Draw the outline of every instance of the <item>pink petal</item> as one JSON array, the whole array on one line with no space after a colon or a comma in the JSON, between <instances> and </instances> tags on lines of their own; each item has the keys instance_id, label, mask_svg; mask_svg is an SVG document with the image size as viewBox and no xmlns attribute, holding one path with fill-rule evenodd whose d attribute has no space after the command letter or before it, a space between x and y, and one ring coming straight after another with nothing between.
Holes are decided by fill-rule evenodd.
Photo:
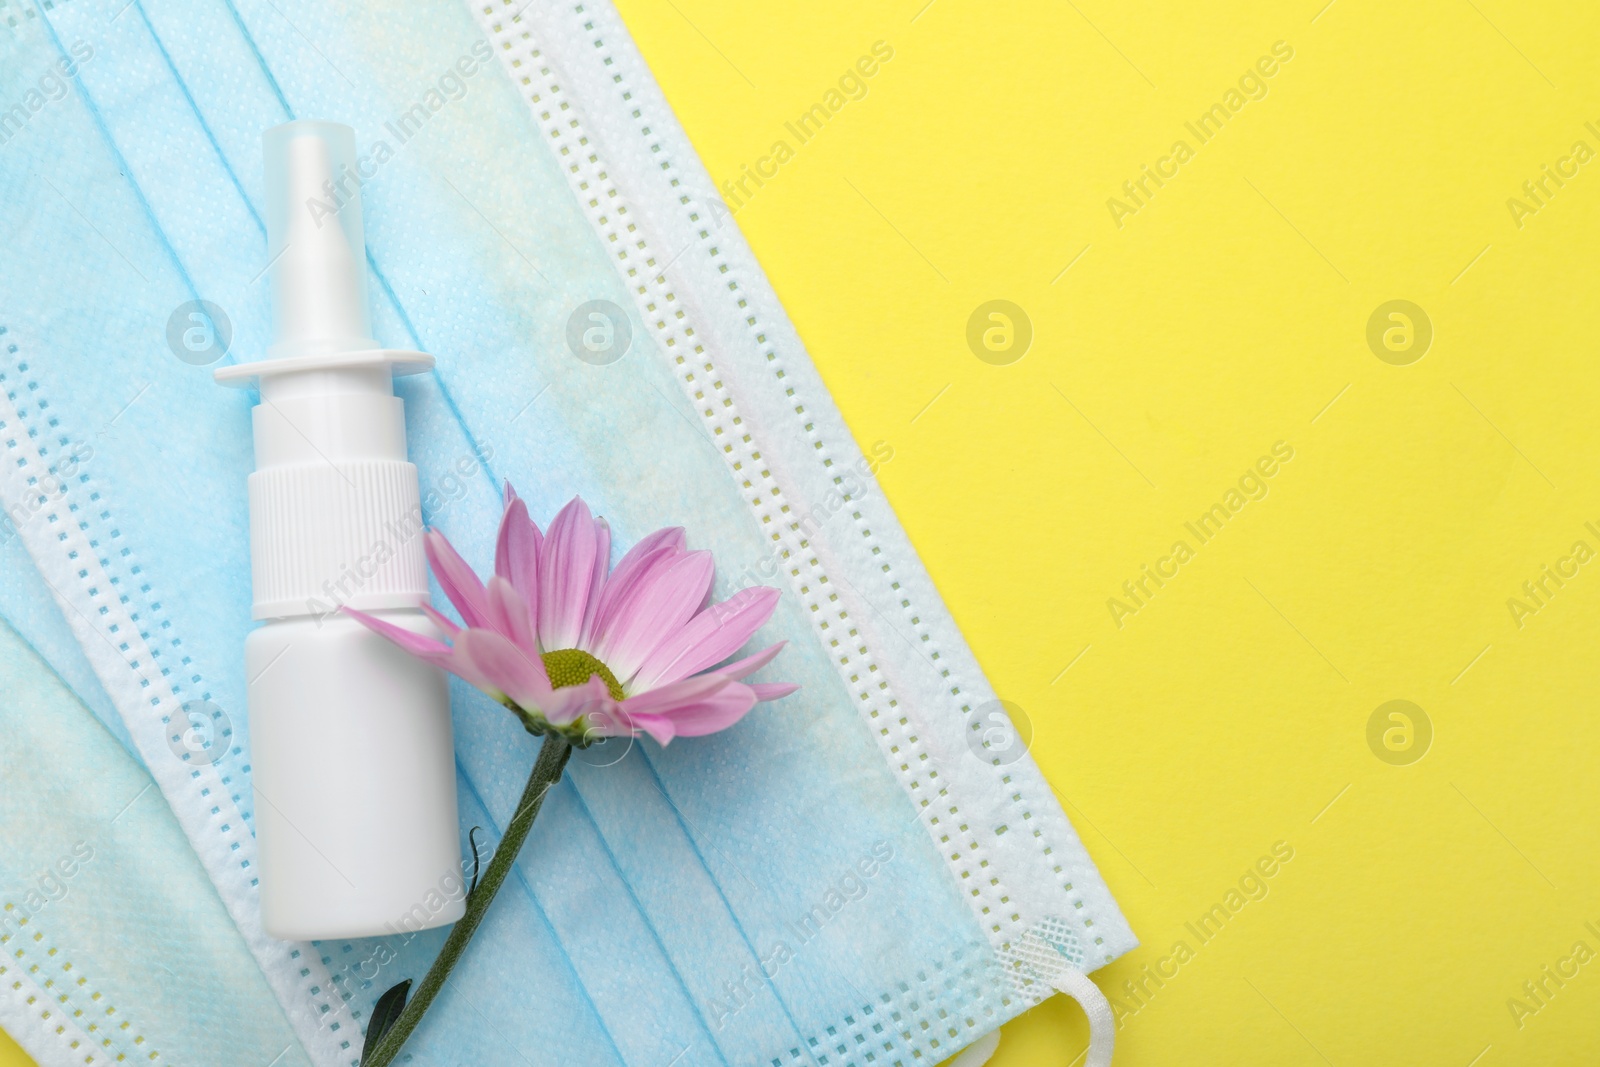
<instances>
[{"instance_id":1,"label":"pink petal","mask_svg":"<svg viewBox=\"0 0 1600 1067\"><path fill-rule=\"evenodd\" d=\"M619 709L638 729L642 729L662 744L677 736L700 736L718 731L732 725L745 715L756 702L755 692L749 687L715 673L691 677L624 700Z\"/></svg>"},{"instance_id":2,"label":"pink petal","mask_svg":"<svg viewBox=\"0 0 1600 1067\"><path fill-rule=\"evenodd\" d=\"M453 637L462 628L457 623L440 613L428 604L422 604L420 610L443 631L449 636Z\"/></svg>"},{"instance_id":3,"label":"pink petal","mask_svg":"<svg viewBox=\"0 0 1600 1067\"><path fill-rule=\"evenodd\" d=\"M669 527L655 531L639 541L624 555L613 572L613 580L622 580L628 578L645 557L661 549L666 548L680 554L685 550L686 536L682 527Z\"/></svg>"},{"instance_id":4,"label":"pink petal","mask_svg":"<svg viewBox=\"0 0 1600 1067\"><path fill-rule=\"evenodd\" d=\"M497 574L489 579L486 590L488 611L494 629L508 639L530 658L538 658L538 651L531 613L527 605L509 581Z\"/></svg>"},{"instance_id":5,"label":"pink petal","mask_svg":"<svg viewBox=\"0 0 1600 1067\"><path fill-rule=\"evenodd\" d=\"M720 731L739 721L758 701L753 688L737 682L729 682L715 691L695 697L687 697L645 713L645 716L657 715L671 721L674 736L687 737L701 736ZM624 700L621 708L630 715L635 714Z\"/></svg>"},{"instance_id":6,"label":"pink petal","mask_svg":"<svg viewBox=\"0 0 1600 1067\"><path fill-rule=\"evenodd\" d=\"M593 675L582 684L554 689L539 707L548 721L559 726L565 726L586 715L597 721L604 722L615 722L618 705L611 697L604 681L597 675Z\"/></svg>"},{"instance_id":7,"label":"pink petal","mask_svg":"<svg viewBox=\"0 0 1600 1067\"><path fill-rule=\"evenodd\" d=\"M766 649L720 668L716 672L732 679L741 680L770 662L786 645L788 641L780 641Z\"/></svg>"},{"instance_id":8,"label":"pink petal","mask_svg":"<svg viewBox=\"0 0 1600 1067\"><path fill-rule=\"evenodd\" d=\"M755 587L741 590L732 597L699 613L682 629L668 635L645 659L632 683L636 688L643 689L688 676L710 667L738 650L772 615L779 598L778 590L768 587Z\"/></svg>"},{"instance_id":9,"label":"pink petal","mask_svg":"<svg viewBox=\"0 0 1600 1067\"><path fill-rule=\"evenodd\" d=\"M596 528L588 507L576 496L555 518L539 553L539 574L536 616L540 645L544 650L551 651L577 647L588 605L597 551Z\"/></svg>"},{"instance_id":10,"label":"pink petal","mask_svg":"<svg viewBox=\"0 0 1600 1067\"><path fill-rule=\"evenodd\" d=\"M626 686L650 652L687 623L702 602L714 576L714 563L709 552L693 552L679 557L663 569L659 566L615 604L613 611L602 623L594 641L593 653L610 667L619 681Z\"/></svg>"},{"instance_id":11,"label":"pink petal","mask_svg":"<svg viewBox=\"0 0 1600 1067\"><path fill-rule=\"evenodd\" d=\"M593 575L585 613L584 622L580 632L579 648L586 635L592 633L597 612L603 596L610 559L611 543L611 533L609 525L602 517L597 517L595 521L596 537L596 551Z\"/></svg>"},{"instance_id":12,"label":"pink petal","mask_svg":"<svg viewBox=\"0 0 1600 1067\"><path fill-rule=\"evenodd\" d=\"M425 550L433 573L445 593L468 627L481 627L488 625L484 586L478 577L454 549L445 537L436 530L429 530L425 537Z\"/></svg>"},{"instance_id":13,"label":"pink petal","mask_svg":"<svg viewBox=\"0 0 1600 1067\"><path fill-rule=\"evenodd\" d=\"M495 573L510 582L531 609L538 604L538 560L543 537L538 527L529 516L526 503L517 497L507 484L508 501L498 532L496 548Z\"/></svg>"},{"instance_id":14,"label":"pink petal","mask_svg":"<svg viewBox=\"0 0 1600 1067\"><path fill-rule=\"evenodd\" d=\"M717 672L689 678L655 689L628 697L621 703L622 710L630 715L670 713L672 708L708 697L734 682Z\"/></svg>"},{"instance_id":15,"label":"pink petal","mask_svg":"<svg viewBox=\"0 0 1600 1067\"><path fill-rule=\"evenodd\" d=\"M417 633L394 624L384 619L345 606L339 610L354 618L373 631L387 638L408 653L441 666L452 654L451 646L425 635Z\"/></svg>"},{"instance_id":16,"label":"pink petal","mask_svg":"<svg viewBox=\"0 0 1600 1067\"><path fill-rule=\"evenodd\" d=\"M587 738L610 737L628 737L637 734L637 729L621 710L618 704L613 701L606 706L589 710L584 733Z\"/></svg>"},{"instance_id":17,"label":"pink petal","mask_svg":"<svg viewBox=\"0 0 1600 1067\"><path fill-rule=\"evenodd\" d=\"M631 727L629 733L636 733L642 730L663 746L667 745L676 734L672 720L660 715L645 714L633 717L629 721Z\"/></svg>"},{"instance_id":18,"label":"pink petal","mask_svg":"<svg viewBox=\"0 0 1600 1067\"><path fill-rule=\"evenodd\" d=\"M595 638L614 614L617 602L631 595L636 586L659 568L663 568L684 553L685 539L683 529L674 527L656 531L634 546L624 555L605 583L593 617L586 621L586 629L580 647L592 647Z\"/></svg>"},{"instance_id":19,"label":"pink petal","mask_svg":"<svg viewBox=\"0 0 1600 1067\"><path fill-rule=\"evenodd\" d=\"M790 683L757 683L749 686L755 693L758 702L776 700L791 694L801 688L798 684Z\"/></svg>"},{"instance_id":20,"label":"pink petal","mask_svg":"<svg viewBox=\"0 0 1600 1067\"><path fill-rule=\"evenodd\" d=\"M600 635L610 628L621 607L637 596L641 586L656 581L663 572L686 554L664 546L642 557L627 575L614 572L609 576L593 617L588 622L581 646L586 649L594 647Z\"/></svg>"},{"instance_id":21,"label":"pink petal","mask_svg":"<svg viewBox=\"0 0 1600 1067\"><path fill-rule=\"evenodd\" d=\"M476 687L499 699L502 692L496 680L486 675L455 647L447 645L397 626L385 620L345 607L343 610L365 625L399 645L403 650L429 663L455 674ZM458 637L470 632L459 628L455 631Z\"/></svg>"},{"instance_id":22,"label":"pink petal","mask_svg":"<svg viewBox=\"0 0 1600 1067\"><path fill-rule=\"evenodd\" d=\"M489 682L493 690L503 694L525 709L542 709L550 700L552 691L543 664L536 658L531 659L502 635L491 630L469 629L458 635L455 647L460 666L469 667L476 677L463 676L477 684L480 678Z\"/></svg>"}]
</instances>

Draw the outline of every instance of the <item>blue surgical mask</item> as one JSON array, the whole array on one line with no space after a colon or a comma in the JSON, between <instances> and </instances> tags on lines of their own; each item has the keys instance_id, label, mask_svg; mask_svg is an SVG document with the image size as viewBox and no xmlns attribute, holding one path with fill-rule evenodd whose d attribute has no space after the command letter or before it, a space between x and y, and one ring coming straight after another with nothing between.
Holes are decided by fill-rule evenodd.
<instances>
[{"instance_id":1,"label":"blue surgical mask","mask_svg":"<svg viewBox=\"0 0 1600 1067\"><path fill-rule=\"evenodd\" d=\"M252 1063L302 1067L310 1063L254 960L145 769L99 722L42 658L9 625L0 626L0 776L8 785L0 794L0 990L0 1025L42 1064L145 1060L152 1051L171 1063Z\"/></svg>"},{"instance_id":2,"label":"blue surgical mask","mask_svg":"<svg viewBox=\"0 0 1600 1067\"><path fill-rule=\"evenodd\" d=\"M708 739L590 750L551 796L506 890L408 1050L424 1063L819 1065L939 1062L1060 988L1095 1002L1088 973L1137 944L1042 776L997 712L995 698L874 480L897 443L855 444L755 261L609 4L462 6L446 0L376 14L354 4L132 4L71 0L0 33L0 107L23 106L0 148L0 375L0 499L38 577L0 587L0 609L145 764L235 925L307 1059L321 1067L354 1063L375 997L426 968L444 932L415 930L471 879L472 855L378 939L304 945L272 941L258 927L242 650L251 612L244 484L252 466L247 397L212 384L214 366L261 357L268 334L260 131L295 117L325 118L355 127L377 340L437 356L436 372L399 381L427 519L486 570L508 478L542 521L577 492L609 520L618 549L667 524L718 559L718 598L753 583L779 586L783 603L757 640L790 644L759 679L802 682L801 692ZM457 683L453 692L462 829L492 849L534 757L533 742L489 699ZM360 585L359 560L327 578L330 607ZM79 832L44 808L36 831L52 840ZM133 967L104 942L84 949L101 968ZM40 766L16 782L41 793L60 768ZM153 852L151 864L194 861Z\"/></svg>"}]
</instances>

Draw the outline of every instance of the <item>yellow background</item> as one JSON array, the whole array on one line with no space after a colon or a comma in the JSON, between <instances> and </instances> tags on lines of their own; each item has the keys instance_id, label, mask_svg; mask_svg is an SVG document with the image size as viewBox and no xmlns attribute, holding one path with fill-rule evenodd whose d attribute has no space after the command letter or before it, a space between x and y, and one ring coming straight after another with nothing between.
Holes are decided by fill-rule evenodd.
<instances>
[{"instance_id":1,"label":"yellow background","mask_svg":"<svg viewBox=\"0 0 1600 1067\"><path fill-rule=\"evenodd\" d=\"M726 0L620 0L621 11L713 177L738 179L879 39L895 56L735 214L860 442L894 444L879 479L999 693L1032 720L1034 750L1145 947L1094 976L1110 995L1185 938L1195 957L1122 1022L1117 1064L1540 1064L1593 1062L1600 1051L1600 959L1588 964L1519 1029L1505 1002L1600 926L1595 707L1600 562L1587 565L1518 630L1505 601L1600 524L1596 299L1600 286L1600 160L1588 164L1518 230L1505 202L1581 139L1600 152L1600 12L1562 4L1461 0L1160 4L1131 0L737 3ZM1087 1027L1060 997L1007 1027L995 1067L1061 1066L1083 1050ZM1365 341L1368 316L1394 298L1424 308L1436 334L1425 357L1404 367L1381 362ZM967 348L967 317L992 298L1023 307L1036 336L1020 362L993 367ZM1393 698L1415 702L1434 728L1427 755L1406 767L1380 762L1365 739L1371 713ZM1280 439L1295 455L1208 545L1183 530ZM1279 840L1295 855L1208 945L1185 931ZM1207 145L1184 130L1281 39L1295 54ZM1183 537L1196 556L1118 630L1105 602ZM1182 137L1196 153L1119 231L1105 202Z\"/></svg>"},{"instance_id":2,"label":"yellow background","mask_svg":"<svg viewBox=\"0 0 1600 1067\"><path fill-rule=\"evenodd\" d=\"M734 180L878 40L895 56L736 213L858 439L896 448L879 478L998 691L1032 722L1034 750L1145 947L1094 976L1124 1006L1117 1064L1550 1064L1593 1062L1600 1050L1600 962L1590 962L1518 1026L1506 1002L1599 929L1594 637L1600 617L1600 565L1586 565L1518 628L1506 602L1600 524L1594 293L1600 288L1600 162L1589 163L1518 229L1505 202L1600 124L1600 14L1554 3L1472 0L1155 3L1131 0L736 3L726 0L620 0L624 16L713 176ZM995 1067L1062 1065L1083 1051L1086 1025L1060 997L1008 1026ZM968 316L992 298L1015 302L1033 323L1032 347L1010 366L980 362L965 341ZM1435 332L1427 354L1405 367L1380 361L1365 340L1373 310L1395 298L1419 304ZM1391 766L1368 748L1368 717L1395 698L1420 706L1434 734L1420 761ZM1295 454L1208 545L1184 530L1280 440ZM1184 129L1280 40L1295 53L1207 145ZM1207 945L1186 930L1280 840L1295 854ZM1182 138L1196 155L1119 229L1105 203ZM1196 555L1118 629L1106 602L1182 538ZM1182 939L1195 955L1149 997L1122 989Z\"/></svg>"}]
</instances>

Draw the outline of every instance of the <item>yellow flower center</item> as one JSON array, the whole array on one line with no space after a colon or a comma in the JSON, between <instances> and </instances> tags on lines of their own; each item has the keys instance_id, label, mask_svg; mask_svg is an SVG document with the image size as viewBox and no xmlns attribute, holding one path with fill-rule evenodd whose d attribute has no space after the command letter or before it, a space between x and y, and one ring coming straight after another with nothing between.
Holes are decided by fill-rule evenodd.
<instances>
[{"instance_id":1,"label":"yellow flower center","mask_svg":"<svg viewBox=\"0 0 1600 1067\"><path fill-rule=\"evenodd\" d=\"M541 657L552 688L559 688L580 685L597 675L602 679L613 699L621 701L625 695L621 686L610 669L601 661L587 652L579 649L565 649L543 653Z\"/></svg>"}]
</instances>

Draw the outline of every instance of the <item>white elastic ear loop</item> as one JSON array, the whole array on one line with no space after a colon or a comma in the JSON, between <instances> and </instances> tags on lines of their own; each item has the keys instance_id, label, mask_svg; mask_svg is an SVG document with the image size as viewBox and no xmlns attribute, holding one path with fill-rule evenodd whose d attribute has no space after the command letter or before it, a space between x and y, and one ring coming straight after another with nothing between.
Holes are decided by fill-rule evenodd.
<instances>
[{"instance_id":1,"label":"white elastic ear loop","mask_svg":"<svg viewBox=\"0 0 1600 1067\"><path fill-rule=\"evenodd\" d=\"M1000 1042L1001 1031L997 1029L990 1032L967 1048L949 1063L948 1067L984 1067L994 1055Z\"/></svg>"},{"instance_id":2,"label":"white elastic ear loop","mask_svg":"<svg viewBox=\"0 0 1600 1067\"><path fill-rule=\"evenodd\" d=\"M1087 1015L1090 1028L1090 1040L1084 1067L1110 1067L1114 1045L1115 1023L1111 1007L1103 994L1087 975L1079 971L1064 968L1052 977L1052 983L1056 989L1075 1000Z\"/></svg>"}]
</instances>

